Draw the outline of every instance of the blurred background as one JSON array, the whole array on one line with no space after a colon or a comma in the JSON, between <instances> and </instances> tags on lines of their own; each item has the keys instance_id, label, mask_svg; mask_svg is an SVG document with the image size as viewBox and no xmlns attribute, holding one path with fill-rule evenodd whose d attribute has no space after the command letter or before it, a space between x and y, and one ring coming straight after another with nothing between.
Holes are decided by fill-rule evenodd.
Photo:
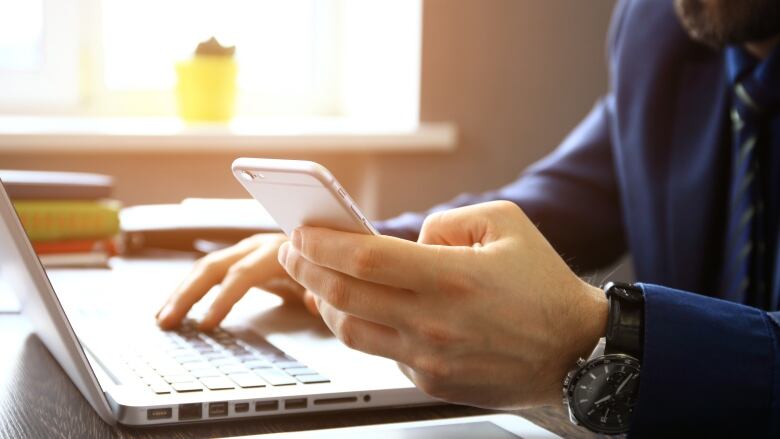
<instances>
[{"instance_id":1,"label":"blurred background","mask_svg":"<svg viewBox=\"0 0 780 439\"><path fill-rule=\"evenodd\" d=\"M229 172L229 164L238 156L311 159L327 166L373 218L383 218L408 210L422 209L465 191L481 191L509 182L527 166L554 148L606 90L605 39L614 1L531 0L159 0L0 0L0 168L98 172L115 177L113 196L125 205L178 202L185 197L246 197ZM235 46L235 104L227 122L182 121L176 64L193 59L197 44L213 36L225 47Z\"/></svg>"}]
</instances>

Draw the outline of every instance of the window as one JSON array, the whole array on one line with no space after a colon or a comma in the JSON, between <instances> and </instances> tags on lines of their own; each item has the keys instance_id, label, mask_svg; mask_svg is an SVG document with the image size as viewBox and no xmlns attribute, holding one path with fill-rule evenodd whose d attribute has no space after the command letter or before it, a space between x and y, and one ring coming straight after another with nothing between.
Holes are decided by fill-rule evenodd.
<instances>
[{"instance_id":1,"label":"window","mask_svg":"<svg viewBox=\"0 0 780 439\"><path fill-rule=\"evenodd\" d=\"M78 58L77 19L73 0L0 0L0 109L31 109L43 107L50 109L61 109L74 106L78 96L78 77L77 68Z\"/></svg>"},{"instance_id":2,"label":"window","mask_svg":"<svg viewBox=\"0 0 780 439\"><path fill-rule=\"evenodd\" d=\"M7 113L31 110L37 113L55 108L77 114L104 116L171 116L175 114L175 61L191 56L198 42L215 35L223 45L235 45L239 69L237 115L309 117L313 116L388 117L416 122L419 93L419 66L421 27L421 0L5 0L0 0L0 83L13 84L17 93L12 100L0 96L0 111ZM34 84L45 84L54 78L45 92Z\"/></svg>"},{"instance_id":3,"label":"window","mask_svg":"<svg viewBox=\"0 0 780 439\"><path fill-rule=\"evenodd\" d=\"M14 11L10 9L11 4L10 0L2 0L2 10L10 12L0 16L0 69L11 71L32 71L40 69L43 63L43 8L41 0L24 2Z\"/></svg>"},{"instance_id":4,"label":"window","mask_svg":"<svg viewBox=\"0 0 780 439\"><path fill-rule=\"evenodd\" d=\"M214 36L224 45L236 45L236 59L239 65L239 111L245 114L313 114L334 113L334 71L335 48L333 27L335 2L324 2L316 0L203 0L199 1L185 0L103 0L101 22L102 46L98 55L101 59L103 80L101 93L116 106L104 110L116 113L150 112L171 112L162 99L169 98L175 83L174 63L191 55L197 43ZM139 94L158 104L156 109L136 109L127 98Z\"/></svg>"}]
</instances>

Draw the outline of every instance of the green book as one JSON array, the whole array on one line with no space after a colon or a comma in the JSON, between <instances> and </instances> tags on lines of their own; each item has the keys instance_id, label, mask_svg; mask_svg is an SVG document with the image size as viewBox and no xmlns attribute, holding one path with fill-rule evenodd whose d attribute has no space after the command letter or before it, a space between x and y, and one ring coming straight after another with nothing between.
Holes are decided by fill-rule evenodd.
<instances>
[{"instance_id":1,"label":"green book","mask_svg":"<svg viewBox=\"0 0 780 439\"><path fill-rule=\"evenodd\" d=\"M115 201L71 201L15 200L13 204L31 241L39 242L72 239L95 239L108 238L119 233L119 216L120 204Z\"/></svg>"}]
</instances>

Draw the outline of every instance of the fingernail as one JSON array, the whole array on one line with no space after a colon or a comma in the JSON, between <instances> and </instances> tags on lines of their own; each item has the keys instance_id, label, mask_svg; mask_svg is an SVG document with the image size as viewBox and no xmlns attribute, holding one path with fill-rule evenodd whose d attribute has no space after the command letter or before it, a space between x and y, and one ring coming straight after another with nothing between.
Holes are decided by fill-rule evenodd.
<instances>
[{"instance_id":1,"label":"fingernail","mask_svg":"<svg viewBox=\"0 0 780 439\"><path fill-rule=\"evenodd\" d=\"M158 314L157 319L158 322L162 322L166 320L170 315L172 313L173 309L172 305L168 304L166 304Z\"/></svg>"},{"instance_id":2,"label":"fingernail","mask_svg":"<svg viewBox=\"0 0 780 439\"><path fill-rule=\"evenodd\" d=\"M299 229L295 229L293 232L291 239L292 245L298 250L302 249L301 248L301 244L302 238L301 233Z\"/></svg>"},{"instance_id":3,"label":"fingernail","mask_svg":"<svg viewBox=\"0 0 780 439\"><path fill-rule=\"evenodd\" d=\"M319 296L313 293L312 294L314 298L314 303L316 308L319 314L320 311L322 298Z\"/></svg>"},{"instance_id":4,"label":"fingernail","mask_svg":"<svg viewBox=\"0 0 780 439\"><path fill-rule=\"evenodd\" d=\"M285 266L286 262L287 255L289 250L289 243L285 241L280 247L278 251L278 261L280 265Z\"/></svg>"}]
</instances>

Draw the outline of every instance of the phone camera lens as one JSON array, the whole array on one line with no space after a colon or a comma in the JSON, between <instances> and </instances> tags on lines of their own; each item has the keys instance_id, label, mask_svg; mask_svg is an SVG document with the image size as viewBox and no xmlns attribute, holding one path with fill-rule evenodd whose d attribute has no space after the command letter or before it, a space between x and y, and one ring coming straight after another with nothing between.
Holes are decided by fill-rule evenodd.
<instances>
[{"instance_id":1,"label":"phone camera lens","mask_svg":"<svg viewBox=\"0 0 780 439\"><path fill-rule=\"evenodd\" d=\"M250 182L260 179L264 178L264 175L262 174L244 170L245 171L241 171L240 175L243 180Z\"/></svg>"}]
</instances>

